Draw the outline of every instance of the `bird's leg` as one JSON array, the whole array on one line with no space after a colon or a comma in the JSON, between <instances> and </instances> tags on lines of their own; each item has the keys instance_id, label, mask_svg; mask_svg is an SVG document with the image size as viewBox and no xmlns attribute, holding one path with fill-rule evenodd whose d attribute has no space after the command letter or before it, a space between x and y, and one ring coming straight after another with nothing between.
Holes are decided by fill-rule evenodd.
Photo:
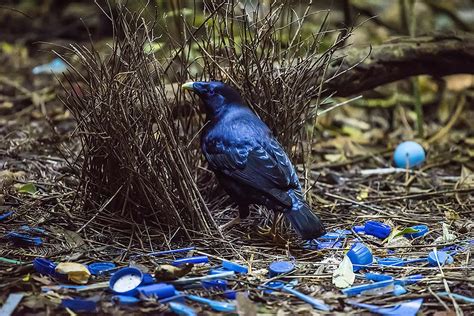
<instances>
[{"instance_id":1,"label":"bird's leg","mask_svg":"<svg viewBox=\"0 0 474 316\"><path fill-rule=\"evenodd\" d=\"M278 223L279 223L281 218L279 213L278 212L274 212L271 228L265 227L259 227L259 234L265 237L272 237L273 242L278 243L286 243L286 242L283 237L280 236L277 232Z\"/></svg>"}]
</instances>

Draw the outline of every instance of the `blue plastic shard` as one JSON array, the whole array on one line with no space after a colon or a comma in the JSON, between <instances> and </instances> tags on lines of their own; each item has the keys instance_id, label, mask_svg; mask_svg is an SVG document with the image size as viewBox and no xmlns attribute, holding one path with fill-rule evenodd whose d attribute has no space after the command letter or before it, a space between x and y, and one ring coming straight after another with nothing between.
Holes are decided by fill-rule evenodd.
<instances>
[{"instance_id":1,"label":"blue plastic shard","mask_svg":"<svg viewBox=\"0 0 474 316\"><path fill-rule=\"evenodd\" d=\"M210 289L223 290L221 291L227 290L228 283L227 280L221 279L217 279L213 280L206 280L201 282L202 285L204 289Z\"/></svg>"},{"instance_id":2,"label":"blue plastic shard","mask_svg":"<svg viewBox=\"0 0 474 316\"><path fill-rule=\"evenodd\" d=\"M186 297L189 299L194 301L200 303L207 305L212 309L215 311L222 312L232 312L236 310L236 305L232 303L217 301L209 299L194 295L187 295Z\"/></svg>"},{"instance_id":3,"label":"blue plastic shard","mask_svg":"<svg viewBox=\"0 0 474 316\"><path fill-rule=\"evenodd\" d=\"M381 281L373 283L359 285L343 289L342 288L342 293L348 296L349 297L358 295L363 293L364 292L376 289L382 288L393 285L395 281L391 280L384 280L386 281Z\"/></svg>"},{"instance_id":4,"label":"blue plastic shard","mask_svg":"<svg viewBox=\"0 0 474 316\"><path fill-rule=\"evenodd\" d=\"M428 261L431 266L438 266L438 264L442 266L446 264L451 264L454 262L454 258L449 254L447 252L443 251L439 250L441 251L433 251L429 253L428 257Z\"/></svg>"},{"instance_id":5,"label":"blue plastic shard","mask_svg":"<svg viewBox=\"0 0 474 316\"><path fill-rule=\"evenodd\" d=\"M139 301L140 303L140 299L137 298L132 296L124 295L116 295L112 296L112 301L115 302L116 302L122 305L133 305L138 303Z\"/></svg>"},{"instance_id":6,"label":"blue plastic shard","mask_svg":"<svg viewBox=\"0 0 474 316\"><path fill-rule=\"evenodd\" d=\"M222 262L222 267L227 270L237 272L235 273L240 273L244 274L248 273L248 269L247 267L230 261L224 260Z\"/></svg>"},{"instance_id":7,"label":"blue plastic shard","mask_svg":"<svg viewBox=\"0 0 474 316\"><path fill-rule=\"evenodd\" d=\"M278 281L273 281L265 284L259 288L264 290L264 293L269 294L273 292L273 290L281 290L287 293L292 294L303 301L311 305L313 308L324 311L331 311L331 306L325 304L323 301L302 293L294 289L293 289L291 285L284 282Z\"/></svg>"},{"instance_id":8,"label":"blue plastic shard","mask_svg":"<svg viewBox=\"0 0 474 316\"><path fill-rule=\"evenodd\" d=\"M66 72L68 67L66 63L62 60L62 59L58 58L53 59L50 63L44 64L37 66L32 69L32 73L36 75L39 74L48 74L52 73L56 74Z\"/></svg>"},{"instance_id":9,"label":"blue plastic shard","mask_svg":"<svg viewBox=\"0 0 474 316\"><path fill-rule=\"evenodd\" d=\"M178 266L185 264L193 264L208 263L209 261L208 257L206 256L196 256L192 257L187 257L179 259L174 260L171 265Z\"/></svg>"},{"instance_id":10,"label":"blue plastic shard","mask_svg":"<svg viewBox=\"0 0 474 316\"><path fill-rule=\"evenodd\" d=\"M147 256L161 256L178 253L186 252L190 251L195 250L195 247L193 245L192 247L188 247L184 248L173 249L161 251L144 254Z\"/></svg>"},{"instance_id":11,"label":"blue plastic shard","mask_svg":"<svg viewBox=\"0 0 474 316\"><path fill-rule=\"evenodd\" d=\"M436 294L440 296L447 297L450 295L455 299L469 304L474 304L474 298L454 293L442 292L437 292Z\"/></svg>"},{"instance_id":12,"label":"blue plastic shard","mask_svg":"<svg viewBox=\"0 0 474 316\"><path fill-rule=\"evenodd\" d=\"M0 309L0 315L5 316L11 316L25 295L25 293L21 292L18 293L10 293L8 297L1 308Z\"/></svg>"},{"instance_id":13,"label":"blue plastic shard","mask_svg":"<svg viewBox=\"0 0 474 316\"><path fill-rule=\"evenodd\" d=\"M31 227L27 225L24 225L20 227L20 230L24 232L27 232L35 234L44 235L46 234L46 230L42 228L36 227Z\"/></svg>"},{"instance_id":14,"label":"blue plastic shard","mask_svg":"<svg viewBox=\"0 0 474 316\"><path fill-rule=\"evenodd\" d=\"M84 299L80 298L77 298L73 299L63 299L61 303L61 307L68 308L75 312L89 312L91 313L96 311L97 307L97 302L93 300Z\"/></svg>"},{"instance_id":15,"label":"blue plastic shard","mask_svg":"<svg viewBox=\"0 0 474 316\"><path fill-rule=\"evenodd\" d=\"M114 263L110 262L96 262L89 264L88 267L89 270L92 275L100 275L106 272L107 271L114 269L116 266Z\"/></svg>"},{"instance_id":16,"label":"blue plastic shard","mask_svg":"<svg viewBox=\"0 0 474 316\"><path fill-rule=\"evenodd\" d=\"M415 275L411 275L404 278L398 279L395 280L395 284L399 284L404 286L407 285L414 284L423 279L425 277L421 274L413 274Z\"/></svg>"},{"instance_id":17,"label":"blue plastic shard","mask_svg":"<svg viewBox=\"0 0 474 316\"><path fill-rule=\"evenodd\" d=\"M353 229L357 234L365 234L365 226L358 225L360 226L354 226Z\"/></svg>"},{"instance_id":18,"label":"blue plastic shard","mask_svg":"<svg viewBox=\"0 0 474 316\"><path fill-rule=\"evenodd\" d=\"M10 211L6 212L0 215L0 221L7 219L9 217L14 214L14 211Z\"/></svg>"},{"instance_id":19,"label":"blue plastic shard","mask_svg":"<svg viewBox=\"0 0 474 316\"><path fill-rule=\"evenodd\" d=\"M191 307L181 303L175 302L169 302L169 306L171 311L178 315L187 316L196 316L197 314L195 310Z\"/></svg>"},{"instance_id":20,"label":"blue plastic shard","mask_svg":"<svg viewBox=\"0 0 474 316\"><path fill-rule=\"evenodd\" d=\"M367 221L364 226L364 230L366 234L374 236L378 238L383 239L387 238L390 234L392 230L390 226L384 223L376 221Z\"/></svg>"},{"instance_id":21,"label":"blue plastic shard","mask_svg":"<svg viewBox=\"0 0 474 316\"><path fill-rule=\"evenodd\" d=\"M33 261L33 266L36 271L37 272L44 275L48 275L52 276L56 275L55 269L57 265L53 262L45 258L35 258Z\"/></svg>"},{"instance_id":22,"label":"blue plastic shard","mask_svg":"<svg viewBox=\"0 0 474 316\"><path fill-rule=\"evenodd\" d=\"M169 284L163 283L159 283L155 284L152 284L144 286L141 286L137 289L140 294L147 297L154 297L160 299L162 299L174 296L176 292L176 290L174 286Z\"/></svg>"},{"instance_id":23,"label":"blue plastic shard","mask_svg":"<svg viewBox=\"0 0 474 316\"><path fill-rule=\"evenodd\" d=\"M403 286L399 284L395 284L394 287L393 293L395 296L399 296L407 293L407 291L404 286Z\"/></svg>"},{"instance_id":24,"label":"blue plastic shard","mask_svg":"<svg viewBox=\"0 0 474 316\"><path fill-rule=\"evenodd\" d=\"M364 276L365 279L368 280L376 282L382 281L393 280L393 277L388 275L381 274L375 273L366 273Z\"/></svg>"},{"instance_id":25,"label":"blue plastic shard","mask_svg":"<svg viewBox=\"0 0 474 316\"><path fill-rule=\"evenodd\" d=\"M348 303L354 306L364 308L374 313L382 315L393 316L415 316L421 307L423 303L423 299L422 298L403 302L392 307L381 307L376 305L368 304L353 302L349 301Z\"/></svg>"},{"instance_id":26,"label":"blue plastic shard","mask_svg":"<svg viewBox=\"0 0 474 316\"><path fill-rule=\"evenodd\" d=\"M12 231L7 234L6 237L7 238L17 243L32 244L36 246L39 246L43 244L42 238L38 237L34 237L27 234L17 233L19 232Z\"/></svg>"}]
</instances>

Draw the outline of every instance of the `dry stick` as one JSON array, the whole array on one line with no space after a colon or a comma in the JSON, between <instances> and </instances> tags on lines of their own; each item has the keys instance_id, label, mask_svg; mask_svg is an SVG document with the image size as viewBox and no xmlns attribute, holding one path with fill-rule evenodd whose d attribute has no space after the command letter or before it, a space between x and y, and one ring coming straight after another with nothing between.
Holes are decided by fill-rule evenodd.
<instances>
[{"instance_id":1,"label":"dry stick","mask_svg":"<svg viewBox=\"0 0 474 316\"><path fill-rule=\"evenodd\" d=\"M374 207L355 201L351 199L333 194L332 193L324 192L325 195L331 197L348 202L359 206L376 212L383 214L387 216L392 216L392 215L384 211Z\"/></svg>"}]
</instances>

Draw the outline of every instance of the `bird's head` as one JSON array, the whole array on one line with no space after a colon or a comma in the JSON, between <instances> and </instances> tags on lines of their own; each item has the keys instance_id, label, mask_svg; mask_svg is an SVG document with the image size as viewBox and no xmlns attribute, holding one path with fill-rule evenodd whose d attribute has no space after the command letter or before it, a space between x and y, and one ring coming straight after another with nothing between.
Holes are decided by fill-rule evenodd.
<instances>
[{"instance_id":1,"label":"bird's head","mask_svg":"<svg viewBox=\"0 0 474 316\"><path fill-rule=\"evenodd\" d=\"M236 90L221 82L217 81L212 81L208 82L189 82L182 85L182 89L191 91L195 93L200 97L204 104L205 109L207 114L211 117L218 115L220 112L228 106L233 104L238 105L243 105L242 99L239 94Z\"/></svg>"}]
</instances>

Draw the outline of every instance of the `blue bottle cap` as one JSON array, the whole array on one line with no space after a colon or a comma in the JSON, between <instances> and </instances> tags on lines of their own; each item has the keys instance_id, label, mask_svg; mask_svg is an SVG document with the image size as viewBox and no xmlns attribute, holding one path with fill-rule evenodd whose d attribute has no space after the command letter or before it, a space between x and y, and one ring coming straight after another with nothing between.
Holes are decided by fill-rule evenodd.
<instances>
[{"instance_id":1,"label":"blue bottle cap","mask_svg":"<svg viewBox=\"0 0 474 316\"><path fill-rule=\"evenodd\" d=\"M434 251L430 252L428 256L428 261L431 266L438 266L438 261L441 266L442 266L446 264L452 264L454 261L453 257L446 252L440 250L435 253Z\"/></svg>"},{"instance_id":2,"label":"blue bottle cap","mask_svg":"<svg viewBox=\"0 0 474 316\"><path fill-rule=\"evenodd\" d=\"M228 284L227 280L221 279L214 279L212 280L206 280L201 282L202 285L204 289L208 289L225 290L227 289Z\"/></svg>"},{"instance_id":3,"label":"blue bottle cap","mask_svg":"<svg viewBox=\"0 0 474 316\"><path fill-rule=\"evenodd\" d=\"M275 261L270 264L269 269L270 277L273 277L280 274L285 274L290 272L294 270L295 266L292 262L288 261Z\"/></svg>"},{"instance_id":4,"label":"blue bottle cap","mask_svg":"<svg viewBox=\"0 0 474 316\"><path fill-rule=\"evenodd\" d=\"M411 227L412 229L417 230L417 232L404 234L405 237L408 238L412 239L420 237L425 235L428 233L429 229L427 225L416 225Z\"/></svg>"},{"instance_id":5,"label":"blue bottle cap","mask_svg":"<svg viewBox=\"0 0 474 316\"><path fill-rule=\"evenodd\" d=\"M113 296L112 297L112 301L118 303L122 305L132 305L137 303L141 300L137 298L132 296L122 295L115 295Z\"/></svg>"},{"instance_id":6,"label":"blue bottle cap","mask_svg":"<svg viewBox=\"0 0 474 316\"><path fill-rule=\"evenodd\" d=\"M152 274L148 273L144 273L143 276L143 280L141 285L147 285L152 284L156 282L156 280Z\"/></svg>"},{"instance_id":7,"label":"blue bottle cap","mask_svg":"<svg viewBox=\"0 0 474 316\"><path fill-rule=\"evenodd\" d=\"M396 148L394 152L393 158L395 166L399 168L412 168L421 164L425 161L425 152L422 146L416 142L410 141L406 141L399 144Z\"/></svg>"},{"instance_id":8,"label":"blue bottle cap","mask_svg":"<svg viewBox=\"0 0 474 316\"><path fill-rule=\"evenodd\" d=\"M92 275L99 275L108 270L114 269L116 266L114 263L110 262L95 262L90 264L89 263L88 268L89 270Z\"/></svg>"},{"instance_id":9,"label":"blue bottle cap","mask_svg":"<svg viewBox=\"0 0 474 316\"><path fill-rule=\"evenodd\" d=\"M138 292L142 295L146 296L147 297L154 297L158 299L162 299L174 296L175 296L176 288L172 285L164 283L158 283L156 284L152 284L138 287Z\"/></svg>"},{"instance_id":10,"label":"blue bottle cap","mask_svg":"<svg viewBox=\"0 0 474 316\"><path fill-rule=\"evenodd\" d=\"M92 300L77 298L75 299L62 299L61 304L62 307L71 309L72 311L77 312L95 312L97 307L97 302Z\"/></svg>"},{"instance_id":11,"label":"blue bottle cap","mask_svg":"<svg viewBox=\"0 0 474 316\"><path fill-rule=\"evenodd\" d=\"M224 260L222 262L223 269L224 267L226 270L233 271L237 273L241 273L244 274L248 273L248 268L244 266L230 261Z\"/></svg>"},{"instance_id":12,"label":"blue bottle cap","mask_svg":"<svg viewBox=\"0 0 474 316\"><path fill-rule=\"evenodd\" d=\"M193 264L208 263L209 261L208 257L206 256L195 256L193 257L187 257L175 260L171 263L173 264L171 265L178 266L185 264Z\"/></svg>"},{"instance_id":13,"label":"blue bottle cap","mask_svg":"<svg viewBox=\"0 0 474 316\"><path fill-rule=\"evenodd\" d=\"M367 221L365 224L364 229L365 233L383 239L389 236L391 232L391 227L388 225L381 222L375 221Z\"/></svg>"},{"instance_id":14,"label":"blue bottle cap","mask_svg":"<svg viewBox=\"0 0 474 316\"><path fill-rule=\"evenodd\" d=\"M40 274L53 276L57 273L55 271L56 265L55 263L45 258L35 258L33 261L33 266L36 272Z\"/></svg>"},{"instance_id":15,"label":"blue bottle cap","mask_svg":"<svg viewBox=\"0 0 474 316\"><path fill-rule=\"evenodd\" d=\"M112 291L116 294L133 296L137 294L137 288L142 284L143 280L143 273L139 269L131 267L127 267L119 270L113 274L109 282L109 286Z\"/></svg>"},{"instance_id":16,"label":"blue bottle cap","mask_svg":"<svg viewBox=\"0 0 474 316\"><path fill-rule=\"evenodd\" d=\"M354 226L353 229L356 233L360 234L365 233L365 226Z\"/></svg>"},{"instance_id":17,"label":"blue bottle cap","mask_svg":"<svg viewBox=\"0 0 474 316\"><path fill-rule=\"evenodd\" d=\"M347 255L351 261L353 265L353 270L354 272L358 271L366 266L371 264L373 261L373 256L370 249L362 243L361 242L357 242L352 245L351 249L347 252Z\"/></svg>"}]
</instances>

